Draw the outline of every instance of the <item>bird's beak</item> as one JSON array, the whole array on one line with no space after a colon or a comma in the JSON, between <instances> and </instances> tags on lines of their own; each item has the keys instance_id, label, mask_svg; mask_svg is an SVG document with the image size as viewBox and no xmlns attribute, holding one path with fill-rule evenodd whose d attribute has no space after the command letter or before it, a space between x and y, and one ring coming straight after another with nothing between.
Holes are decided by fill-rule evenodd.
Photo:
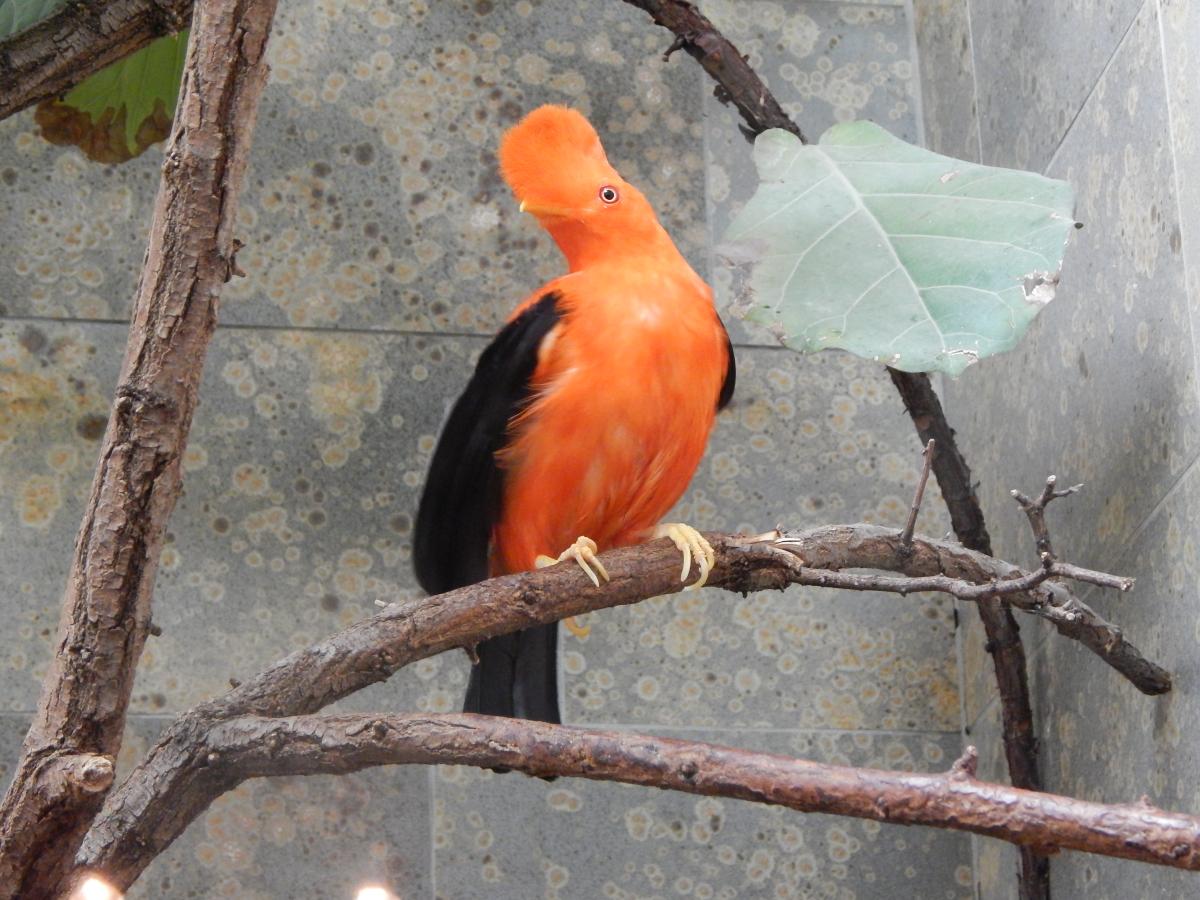
<instances>
[{"instance_id":1,"label":"bird's beak","mask_svg":"<svg viewBox=\"0 0 1200 900\"><path fill-rule=\"evenodd\" d=\"M522 200L519 205L519 211L523 213L529 213L537 217L565 218L572 217L573 213L570 210L559 207Z\"/></svg>"}]
</instances>

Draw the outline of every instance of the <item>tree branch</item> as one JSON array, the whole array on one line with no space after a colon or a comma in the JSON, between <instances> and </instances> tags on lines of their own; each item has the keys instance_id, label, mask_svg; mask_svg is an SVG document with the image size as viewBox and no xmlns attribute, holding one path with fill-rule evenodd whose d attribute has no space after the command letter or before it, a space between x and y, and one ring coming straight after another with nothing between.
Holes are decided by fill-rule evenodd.
<instances>
[{"instance_id":1,"label":"tree branch","mask_svg":"<svg viewBox=\"0 0 1200 900\"><path fill-rule=\"evenodd\" d=\"M672 31L676 38L664 54L664 59L683 48L718 84L713 93L721 103L734 103L748 126L744 131L750 139L768 128L782 128L794 134L806 143L806 138L799 127L788 115L734 45L697 9L690 3L677 0L625 0L630 4L649 13L657 24Z\"/></svg>"},{"instance_id":2,"label":"tree branch","mask_svg":"<svg viewBox=\"0 0 1200 900\"><path fill-rule=\"evenodd\" d=\"M714 94L722 103L733 102L746 124L741 130L751 139L769 128L781 128L807 139L735 47L687 0L624 0L650 14L656 23L671 30L675 37L665 56L682 46L718 84ZM939 450L933 469L956 534L965 547L990 555L993 551L969 471L928 375L887 368L923 443L936 440ZM1015 787L1041 788L1024 650L1015 618L1003 601L988 598L977 605L987 638L987 649L992 657L1002 706L1003 736L1010 777ZM1030 851L1022 851L1021 900L1049 900L1048 864Z\"/></svg>"},{"instance_id":3,"label":"tree branch","mask_svg":"<svg viewBox=\"0 0 1200 900\"><path fill-rule=\"evenodd\" d=\"M1010 781L1016 787L1039 791L1043 787L1038 766L1038 748L1028 684L1028 667L1018 624L1007 602L995 597L976 604L986 637L985 649L991 655L1001 703L1002 735ZM969 467L959 448L928 375L908 373L889 368L889 372L922 441L936 439L940 451L933 467L955 534L965 547L991 556L992 547ZM1049 900L1049 860L1029 847L1021 847L1019 889L1021 900Z\"/></svg>"},{"instance_id":4,"label":"tree branch","mask_svg":"<svg viewBox=\"0 0 1200 900\"><path fill-rule=\"evenodd\" d=\"M312 712L385 678L406 665L451 649L470 647L487 638L605 608L631 604L681 591L677 549L667 540L611 551L601 556L611 580L598 588L574 564L499 577L440 595L401 601L306 649L300 650L218 699L198 707L205 714L297 715ZM753 537L707 533L717 558L707 584L738 593L800 585L909 594L920 591L940 591L973 602L984 596L1005 595L1014 606L1049 620L1064 636L1080 641L1145 693L1156 694L1170 690L1170 674L1143 658L1115 626L1105 621L1061 584L1044 578L1044 569L1031 573L951 543L917 536L906 548L895 529L859 523ZM898 573L905 578L851 573L844 569L873 569Z\"/></svg>"},{"instance_id":5,"label":"tree branch","mask_svg":"<svg viewBox=\"0 0 1200 900\"><path fill-rule=\"evenodd\" d=\"M573 776L779 805L803 812L826 813L907 825L923 825L967 831L1046 851L1068 849L1200 871L1200 817L1165 812L1148 804L1108 805L981 782L975 778L975 751L972 746L946 773L909 773L838 766L696 742L476 715L355 715L282 718L241 717L217 726L207 737L207 746L222 767L239 780L277 774L301 775L350 772L373 766L397 764L443 764L510 768L537 777Z\"/></svg>"},{"instance_id":6,"label":"tree branch","mask_svg":"<svg viewBox=\"0 0 1200 900\"><path fill-rule=\"evenodd\" d=\"M129 778L111 794L82 846L76 862L126 886L215 798L245 776L224 765L221 747L210 744L208 735L235 717L277 717L305 715L387 677L408 664L447 650L471 647L483 639L540 624L680 591L678 552L669 541L661 540L601 555L611 581L598 588L573 563L500 577L441 595L403 601L281 661L220 698L202 704L175 720ZM1046 568L1030 573L950 543L918 537L905 545L898 530L869 525L849 525L751 537L708 534L717 556L708 584L736 592L783 588L792 584L910 593L932 589L968 599L1003 593L1017 606L1049 619L1064 633L1081 640L1145 691L1162 691L1170 677L1124 641L1119 632L1076 599ZM866 575L841 569L884 569L909 576Z\"/></svg>"},{"instance_id":7,"label":"tree branch","mask_svg":"<svg viewBox=\"0 0 1200 900\"><path fill-rule=\"evenodd\" d=\"M118 852L85 855L79 877L95 871L124 888L138 873L126 865L132 857L157 853L130 838L181 830L180 810L201 811L221 793L250 778L283 775L342 774L380 765L443 764L512 769L537 777L571 776L779 805L803 812L827 813L898 824L928 826L973 832L1046 852L1068 849L1200 871L1200 817L1165 812L1147 804L1107 805L982 782L975 778L975 751L972 746L946 773L920 774L836 766L696 742L476 715L347 715L276 718L247 716L216 723L208 731L195 733L189 753L153 756L137 778L165 802L143 811L120 806L98 826L106 836L125 838L107 847Z\"/></svg>"},{"instance_id":8,"label":"tree branch","mask_svg":"<svg viewBox=\"0 0 1200 900\"><path fill-rule=\"evenodd\" d=\"M82 0L68 4L52 16L0 44L0 120L38 102L60 96L92 74L140 49L158 37L176 33L185 28L192 12L193 0Z\"/></svg>"},{"instance_id":9,"label":"tree branch","mask_svg":"<svg viewBox=\"0 0 1200 900\"><path fill-rule=\"evenodd\" d=\"M218 295L232 268L232 230L259 97L267 77L263 55L276 0L211 1L199 5L184 74L178 111L168 146L113 411L103 443L68 582L55 657L10 787L0 808L0 897L51 897L105 795L120 742L136 664L149 628L152 587L167 522L181 487L180 462L196 403L204 356L215 325ZM86 23L89 10L106 34L109 13L76 3L65 10ZM68 761L85 758L83 790L73 789ZM140 15L169 7L145 4Z\"/></svg>"}]
</instances>

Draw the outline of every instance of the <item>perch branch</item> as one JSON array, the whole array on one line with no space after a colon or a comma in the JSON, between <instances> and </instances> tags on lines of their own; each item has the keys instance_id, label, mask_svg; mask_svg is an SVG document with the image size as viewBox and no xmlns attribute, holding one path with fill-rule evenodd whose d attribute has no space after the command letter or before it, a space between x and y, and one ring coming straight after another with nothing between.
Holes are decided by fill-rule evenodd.
<instances>
[{"instance_id":1,"label":"perch branch","mask_svg":"<svg viewBox=\"0 0 1200 900\"><path fill-rule=\"evenodd\" d=\"M59 97L92 74L149 44L155 38L176 33L186 27L192 12L193 0L80 0L66 5L48 18L0 44L0 120L43 100Z\"/></svg>"},{"instance_id":2,"label":"perch branch","mask_svg":"<svg viewBox=\"0 0 1200 900\"><path fill-rule=\"evenodd\" d=\"M679 591L678 552L669 541L662 540L602 554L611 581L598 588L575 565L558 565L531 572L505 576L437 596L397 602L321 642L292 654L226 694L179 716L126 781L111 794L77 855L78 865L99 870L125 887L217 796L237 783L238 775L221 764L221 748L209 748L206 736L219 724L244 716L284 717L308 714L387 677L412 662L504 633ZM1146 692L1160 692L1170 685L1168 674L1144 659L1122 636L1054 580L1057 572L1027 572L948 542L917 537L903 546L898 530L869 525L848 525L753 537L708 534L717 556L708 584L736 592L783 588L792 584L910 593L933 589L969 599L1000 593L1021 608L1050 619L1063 633L1079 639ZM908 577L863 574L841 570L866 568L894 572Z\"/></svg>"},{"instance_id":3,"label":"perch branch","mask_svg":"<svg viewBox=\"0 0 1200 900\"><path fill-rule=\"evenodd\" d=\"M907 825L922 825L968 831L1043 850L1069 849L1200 871L1200 817L1159 810L1147 804L1108 805L977 781L973 746L944 773L925 774L845 767L696 742L476 715L357 715L276 718L245 717L220 724L208 735L207 748L218 756L220 766L239 779L281 774L343 773L388 764L444 764L510 768L535 776L573 776L779 805L798 811L826 813Z\"/></svg>"},{"instance_id":4,"label":"perch branch","mask_svg":"<svg viewBox=\"0 0 1200 900\"><path fill-rule=\"evenodd\" d=\"M245 167L258 101L267 76L263 55L276 0L199 3L182 82L179 107L166 154L113 410L104 439L67 584L55 657L10 787L0 807L0 898L19 896L27 900L52 896L109 786L100 772L118 752L136 665L149 629L152 587L167 522L181 487L180 462L196 403L204 356L215 325L218 294L230 271L237 194ZM66 789L64 760L91 757L89 790ZM74 3L66 11L83 16L93 7Z\"/></svg>"},{"instance_id":5,"label":"perch branch","mask_svg":"<svg viewBox=\"0 0 1200 900\"><path fill-rule=\"evenodd\" d=\"M1046 852L1068 849L1200 871L1200 817L1162 811L1147 804L1107 805L978 781L973 746L943 774L908 773L838 766L696 742L476 715L351 714L278 718L247 716L219 722L194 734L187 753L153 756L138 779L174 802L151 809L149 823L118 807L114 819L97 821L97 828L133 828L156 836L165 828L179 829L179 811L200 811L221 793L250 778L286 775L343 774L378 765L443 764L512 769L537 777L572 776L778 805L804 812L820 812L898 824L931 826L973 832ZM96 871L123 887L138 873L126 863L149 850L126 838L108 846L125 852L84 855L79 877Z\"/></svg>"},{"instance_id":6,"label":"perch branch","mask_svg":"<svg viewBox=\"0 0 1200 900\"><path fill-rule=\"evenodd\" d=\"M656 23L672 31L675 38L667 54L682 46L718 84L714 95L722 102L732 102L744 119L743 133L751 139L769 128L784 128L805 141L805 136L732 43L692 4L683 0L624 0L650 14ZM1002 708L1002 732L1010 778L1016 787L1041 788L1025 654L1016 620L1001 599L987 599L977 605L993 661ZM992 548L968 468L928 375L901 371L889 367L888 371L923 442L935 439L940 450L933 469L957 536L965 547L991 556ZM1021 900L1049 900L1048 864L1028 849L1022 849Z\"/></svg>"}]
</instances>

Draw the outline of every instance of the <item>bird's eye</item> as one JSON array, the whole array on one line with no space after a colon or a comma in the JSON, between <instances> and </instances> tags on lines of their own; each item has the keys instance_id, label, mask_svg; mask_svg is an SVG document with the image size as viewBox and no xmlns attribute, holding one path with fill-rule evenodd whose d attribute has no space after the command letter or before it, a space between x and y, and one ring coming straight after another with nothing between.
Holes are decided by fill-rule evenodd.
<instances>
[{"instance_id":1,"label":"bird's eye","mask_svg":"<svg viewBox=\"0 0 1200 900\"><path fill-rule=\"evenodd\" d=\"M599 196L602 201L607 204L613 204L617 202L619 198L617 190L611 186L603 186L599 192Z\"/></svg>"}]
</instances>

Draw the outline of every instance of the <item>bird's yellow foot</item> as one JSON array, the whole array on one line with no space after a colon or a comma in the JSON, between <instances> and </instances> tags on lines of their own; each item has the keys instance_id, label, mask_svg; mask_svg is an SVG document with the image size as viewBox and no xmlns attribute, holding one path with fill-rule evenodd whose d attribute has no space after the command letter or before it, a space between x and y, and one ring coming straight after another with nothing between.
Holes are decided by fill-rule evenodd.
<instances>
[{"instance_id":1,"label":"bird's yellow foot","mask_svg":"<svg viewBox=\"0 0 1200 900\"><path fill-rule=\"evenodd\" d=\"M567 548L557 559L543 555L536 557L535 564L537 568L542 568L570 558L575 560L598 588L601 580L608 581L609 576L603 565L596 556L598 548L594 541L581 535L571 547ZM576 620L576 616L561 620L566 629L577 638L586 638L590 633L590 626L582 626Z\"/></svg>"},{"instance_id":2,"label":"bird's yellow foot","mask_svg":"<svg viewBox=\"0 0 1200 900\"><path fill-rule=\"evenodd\" d=\"M696 528L683 523L666 523L656 526L651 535L651 540L667 536L683 554L683 562L680 581L686 581L694 558L699 572L697 580L683 590L692 590L702 587L706 582L709 574L715 563L715 552L709 543Z\"/></svg>"},{"instance_id":3,"label":"bird's yellow foot","mask_svg":"<svg viewBox=\"0 0 1200 900\"><path fill-rule=\"evenodd\" d=\"M560 554L557 559L546 556L538 556L534 563L539 569L569 559L574 559L597 588L600 586L600 580L609 581L609 576L603 565L597 557L598 548L595 542L588 537L580 536L574 543Z\"/></svg>"}]
</instances>

